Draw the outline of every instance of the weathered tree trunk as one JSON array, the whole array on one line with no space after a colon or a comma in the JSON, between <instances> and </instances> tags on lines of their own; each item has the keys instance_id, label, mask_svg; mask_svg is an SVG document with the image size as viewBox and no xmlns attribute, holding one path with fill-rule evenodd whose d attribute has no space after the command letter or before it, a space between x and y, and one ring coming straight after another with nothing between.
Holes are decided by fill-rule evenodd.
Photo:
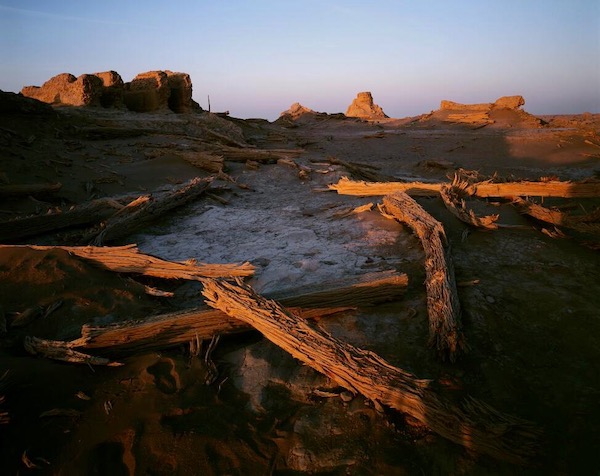
<instances>
[{"instance_id":1,"label":"weathered tree trunk","mask_svg":"<svg viewBox=\"0 0 600 476\"><path fill-rule=\"evenodd\" d=\"M499 412L484 404L471 399L466 400L460 408L440 396L430 387L430 381L419 379L409 373L390 364L373 352L365 351L343 342L295 315L285 311L278 303L263 298L244 285L205 279L203 293L209 305L252 325L271 341L296 358L332 379L338 384L375 402L408 414L424 424L440 435L471 450L511 462L522 463L535 454L537 443L537 432L533 424Z\"/></svg>"},{"instance_id":2,"label":"weathered tree trunk","mask_svg":"<svg viewBox=\"0 0 600 476\"><path fill-rule=\"evenodd\" d=\"M391 215L396 219L407 224L418 236L423 246L425 253L426 287L430 334L430 345L435 347L443 358L447 356L451 361L455 360L457 353L465 349L464 337L462 334L460 318L460 306L456 286L452 261L449 252L445 249L446 239L443 225L426 212L421 206L406 194L402 192L398 192L393 195L384 197L383 202L385 212Z\"/></svg>"},{"instance_id":3,"label":"weathered tree trunk","mask_svg":"<svg viewBox=\"0 0 600 476\"><path fill-rule=\"evenodd\" d=\"M537 182L525 181L521 182L511 182L501 183L481 182L470 185L467 193L483 198L510 198L518 196L561 197L569 198L600 197L600 181L564 182L557 181ZM353 181L343 176L337 183L329 185L329 190L335 190L340 194L362 196L375 196L388 195L400 191L412 196L436 196L445 183L398 182L369 182Z\"/></svg>"},{"instance_id":4,"label":"weathered tree trunk","mask_svg":"<svg viewBox=\"0 0 600 476\"><path fill-rule=\"evenodd\" d=\"M93 244L100 245L107 241L115 240L127 236L131 234L140 228L154 221L162 215L177 207L185 205L196 198L207 190L212 182L212 178L204 179L196 178L174 189L168 193L155 197L151 197L147 202L138 207L134 208L131 213L126 213L127 209L124 209L118 214L109 219L104 225L103 229L96 234L93 240Z\"/></svg>"},{"instance_id":5,"label":"weathered tree trunk","mask_svg":"<svg viewBox=\"0 0 600 476\"><path fill-rule=\"evenodd\" d=\"M111 216L124 207L113 199L105 198L101 198L74 207L69 210L60 212L42 215L38 215L15 219L7 222L0 222L0 241L14 240L34 236L67 228L99 222Z\"/></svg>"},{"instance_id":6,"label":"weathered tree trunk","mask_svg":"<svg viewBox=\"0 0 600 476\"><path fill-rule=\"evenodd\" d=\"M59 246L19 245L0 245L0 248L21 247L28 247L35 250L61 249L115 272L132 273L167 279L175 279L198 280L202 277L240 277L251 276L254 272L254 268L250 263L236 264L212 264L196 263L193 259L183 263L167 261L147 254L140 253L136 244L117 247L99 247L89 246L81 247Z\"/></svg>"},{"instance_id":7,"label":"weathered tree trunk","mask_svg":"<svg viewBox=\"0 0 600 476\"><path fill-rule=\"evenodd\" d=\"M52 183L50 184L8 184L0 186L0 196L23 196L40 194L45 193L51 193L59 191L62 187L62 183Z\"/></svg>"},{"instance_id":8,"label":"weathered tree trunk","mask_svg":"<svg viewBox=\"0 0 600 476\"><path fill-rule=\"evenodd\" d=\"M81 338L71 342L70 347L86 350L105 349L109 351L133 351L157 349L188 343L194 339L207 340L216 335L230 334L252 330L251 326L220 311L206 308L198 308L155 316L145 319L104 326L83 325ZM406 274L388 273L369 274L360 278L360 282L350 286L335 282L322 283L319 287L324 291L314 292L306 292L303 288L285 292L280 301L284 306L305 318L319 318L346 310L373 305L398 299L404 294L408 281Z\"/></svg>"},{"instance_id":9,"label":"weathered tree trunk","mask_svg":"<svg viewBox=\"0 0 600 476\"><path fill-rule=\"evenodd\" d=\"M447 209L456 217L460 220L476 228L480 228L488 230L493 230L498 228L496 221L500 218L498 214L480 217L477 216L473 211L467 208L464 200L459 197L460 190L454 185L443 185L440 190L440 195Z\"/></svg>"}]
</instances>

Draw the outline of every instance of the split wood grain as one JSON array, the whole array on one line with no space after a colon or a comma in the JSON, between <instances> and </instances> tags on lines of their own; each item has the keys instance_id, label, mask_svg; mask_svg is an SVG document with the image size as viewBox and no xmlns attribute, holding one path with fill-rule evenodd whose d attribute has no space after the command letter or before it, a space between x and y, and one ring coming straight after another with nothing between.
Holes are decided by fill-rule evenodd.
<instances>
[{"instance_id":1,"label":"split wood grain","mask_svg":"<svg viewBox=\"0 0 600 476\"><path fill-rule=\"evenodd\" d=\"M116 247L72 246L11 245L0 245L0 249L5 248L27 248L44 251L54 249L60 249L84 259L89 260L105 268L115 272L130 273L168 279L181 279L198 281L201 277L244 277L254 275L254 266L247 262L240 264L207 264L189 260L185 262L176 262L164 260L153 256L141 253L135 244Z\"/></svg>"},{"instance_id":2,"label":"split wood grain","mask_svg":"<svg viewBox=\"0 0 600 476\"><path fill-rule=\"evenodd\" d=\"M461 313L451 256L447 248L447 243L443 225L429 214L413 199L403 192L398 192L383 198L383 206L386 214L391 215L397 220L407 224L419 238L425 251L425 261L427 301L430 334L429 339L429 344L436 348L442 358L448 357L451 361L455 360L458 353L466 349L461 327Z\"/></svg>"},{"instance_id":3,"label":"split wood grain","mask_svg":"<svg viewBox=\"0 0 600 476\"><path fill-rule=\"evenodd\" d=\"M443 437L477 452L510 462L523 463L536 454L538 443L538 431L534 425L526 421L497 411L484 403L469 398L459 406L443 398L433 389L429 380L419 379L411 373L391 365L375 353L357 348L330 335L318 327L310 325L305 319L285 311L281 305L256 294L252 289L239 281L235 284L219 280L205 279L203 293L209 305L253 326L267 338L297 359L317 370L352 392L361 394L373 401L410 415Z\"/></svg>"}]
</instances>

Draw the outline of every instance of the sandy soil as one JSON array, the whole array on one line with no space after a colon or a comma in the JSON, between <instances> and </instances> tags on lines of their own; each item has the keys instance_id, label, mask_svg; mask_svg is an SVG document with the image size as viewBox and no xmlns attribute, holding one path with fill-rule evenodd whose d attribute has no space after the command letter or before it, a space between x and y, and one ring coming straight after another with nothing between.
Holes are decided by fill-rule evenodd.
<instances>
[{"instance_id":1,"label":"sandy soil","mask_svg":"<svg viewBox=\"0 0 600 476\"><path fill-rule=\"evenodd\" d=\"M52 313L22 328L10 328L0 342L0 393L6 397L0 409L9 413L11 423L0 426L0 460L8 475L28 472L24 459L38 466L37 474L593 474L600 470L597 455L600 450L600 374L595 364L599 359L600 257L577 237L553 239L540 232L542 226L521 216L506 202L477 202L478 210L499 213L501 223L527 226L486 232L470 230L451 215L438 198L418 199L421 205L444 224L452 246L457 281L477 283L458 288L469 352L455 364L441 363L426 345L428 332L422 248L409 229L372 211L339 218L339 212L380 199L342 196L320 190L349 172L326 161L329 156L379 167L378 173L394 177L440 180L460 168L503 177L581 179L600 175L600 116L545 117L541 127L510 114L481 129L448 123L434 116L367 122L329 118L300 122L293 128L258 120L243 121L207 115L137 114L118 111L40 108L26 112L14 110L0 114L0 183L62 182L59 193L30 197L2 197L2 220L104 196L137 194L208 174L185 161L178 152L194 150L200 140L210 141L207 128L263 148L305 148L297 162L312 169L308 177L286 164L249 165L227 162L228 172L249 190L219 180L227 204L204 197L117 244L136 242L142 251L171 260L195 259L207 262L252 262L258 269L250 282L260 293L271 294L302 285L317 287L325 281L393 269L409 274L409 289L401 301L321 320L319 324L332 334L358 346L375 351L391 363L424 378L432 378L449 399L471 394L500 410L536 422L544 431L540 452L526 468L475 455L393 411L379 412L360 396L351 398L325 377L298 362L256 333L221 338L211 358L217 369L183 345L157 353L108 355L126 364L117 368L78 366L29 356L21 347L24 335L65 340L75 338L84 322L107 323L153 315L200 304L199 284L151 280L111 273L60 251L0 250L0 305L9 325L16 314L34 306L60 304ZM146 296L143 283L176 292L172 299ZM68 238L64 233L32 238L26 243L59 244ZM591 211L600 201L588 198L577 203ZM330 399L315 394L316 389L332 393ZM565 204L567 200L547 200L545 204ZM49 409L69 410L50 417Z\"/></svg>"}]
</instances>

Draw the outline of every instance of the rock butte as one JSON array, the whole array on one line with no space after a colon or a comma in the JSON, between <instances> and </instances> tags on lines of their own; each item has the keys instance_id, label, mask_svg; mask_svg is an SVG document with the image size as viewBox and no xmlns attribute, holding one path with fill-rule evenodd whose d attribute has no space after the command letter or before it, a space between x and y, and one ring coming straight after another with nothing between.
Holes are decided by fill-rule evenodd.
<instances>
[{"instance_id":1,"label":"rock butte","mask_svg":"<svg viewBox=\"0 0 600 476\"><path fill-rule=\"evenodd\" d=\"M363 119L379 119L388 118L380 106L374 104L371 92L360 92L348 108L346 112L346 116L351 117L355 117Z\"/></svg>"},{"instance_id":2,"label":"rock butte","mask_svg":"<svg viewBox=\"0 0 600 476\"><path fill-rule=\"evenodd\" d=\"M168 71L152 71L138 74L131 82L124 83L120 75L114 71L110 71L91 74L84 74L78 77L68 73L63 73L51 78L40 87L36 86L27 86L22 89L21 94L53 105L84 106L99 106L107 108L125 108L138 112L166 111L170 110L177 113L189 112L193 110L201 110L200 106L192 99L192 83L190 77L187 73L174 72Z\"/></svg>"}]
</instances>

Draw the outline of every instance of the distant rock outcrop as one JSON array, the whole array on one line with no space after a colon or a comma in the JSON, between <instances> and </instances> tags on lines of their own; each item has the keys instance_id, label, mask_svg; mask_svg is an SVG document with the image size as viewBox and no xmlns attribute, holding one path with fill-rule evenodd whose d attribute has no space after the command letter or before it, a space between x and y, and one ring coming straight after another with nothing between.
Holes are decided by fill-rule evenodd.
<instances>
[{"instance_id":1,"label":"distant rock outcrop","mask_svg":"<svg viewBox=\"0 0 600 476\"><path fill-rule=\"evenodd\" d=\"M504 96L496 100L492 107L496 108L513 109L517 109L524 105L525 101L523 97L519 95L513 96Z\"/></svg>"},{"instance_id":2,"label":"distant rock outcrop","mask_svg":"<svg viewBox=\"0 0 600 476\"><path fill-rule=\"evenodd\" d=\"M94 75L101 79L103 84L103 88L100 100L100 105L105 108L112 107L123 107L123 95L124 83L120 75L114 71L108 71L106 72L95 73Z\"/></svg>"},{"instance_id":3,"label":"distant rock outcrop","mask_svg":"<svg viewBox=\"0 0 600 476\"><path fill-rule=\"evenodd\" d=\"M77 78L71 74L67 73L63 73L53 77L44 83L41 87L33 86L24 87L21 92L24 96L29 97L51 104L61 104L77 106L90 106L99 105L103 89L103 84L101 79L94 75L84 74Z\"/></svg>"},{"instance_id":4,"label":"distant rock outcrop","mask_svg":"<svg viewBox=\"0 0 600 476\"><path fill-rule=\"evenodd\" d=\"M524 98L518 94L514 96L503 96L492 103L464 104L446 100L441 101L439 110L423 117L421 121L438 120L448 123L469 125L478 128L493 124L496 127L511 127L515 126L524 127L540 127L544 122L521 109L525 102Z\"/></svg>"},{"instance_id":5,"label":"distant rock outcrop","mask_svg":"<svg viewBox=\"0 0 600 476\"><path fill-rule=\"evenodd\" d=\"M284 117L292 120L296 120L302 116L307 114L311 114L313 115L318 114L311 109L304 106L297 102L292 104L288 110L284 111L280 114L280 118Z\"/></svg>"},{"instance_id":6,"label":"distant rock outcrop","mask_svg":"<svg viewBox=\"0 0 600 476\"><path fill-rule=\"evenodd\" d=\"M463 104L446 100L442 100L440 106L440 110L445 110L478 111L489 111L493 109L517 109L524 105L525 101L523 97L519 95L514 96L504 96L498 99L493 103Z\"/></svg>"},{"instance_id":7,"label":"distant rock outcrop","mask_svg":"<svg viewBox=\"0 0 600 476\"><path fill-rule=\"evenodd\" d=\"M288 110L282 112L279 117L274 123L287 127L297 127L303 124L314 123L315 121L336 120L344 120L348 118L342 113L329 114L324 112L318 112L304 106L297 102L292 104Z\"/></svg>"},{"instance_id":8,"label":"distant rock outcrop","mask_svg":"<svg viewBox=\"0 0 600 476\"><path fill-rule=\"evenodd\" d=\"M34 86L27 86L22 89L21 94L53 105L86 106L119 107L125 106L130 110L138 112L166 111L170 110L177 113L188 112L194 110L201 110L200 106L192 99L192 83L189 74L169 71L154 71L138 74L130 83L124 83L120 75L114 71L108 71L99 73L82 75L77 78L71 74L67 73L60 74L50 79L40 87Z\"/></svg>"},{"instance_id":9,"label":"distant rock outcrop","mask_svg":"<svg viewBox=\"0 0 600 476\"><path fill-rule=\"evenodd\" d=\"M371 92L360 92L348 108L346 112L346 116L351 117L355 117L363 119L380 119L389 117L384 112L380 106L374 104Z\"/></svg>"}]
</instances>

